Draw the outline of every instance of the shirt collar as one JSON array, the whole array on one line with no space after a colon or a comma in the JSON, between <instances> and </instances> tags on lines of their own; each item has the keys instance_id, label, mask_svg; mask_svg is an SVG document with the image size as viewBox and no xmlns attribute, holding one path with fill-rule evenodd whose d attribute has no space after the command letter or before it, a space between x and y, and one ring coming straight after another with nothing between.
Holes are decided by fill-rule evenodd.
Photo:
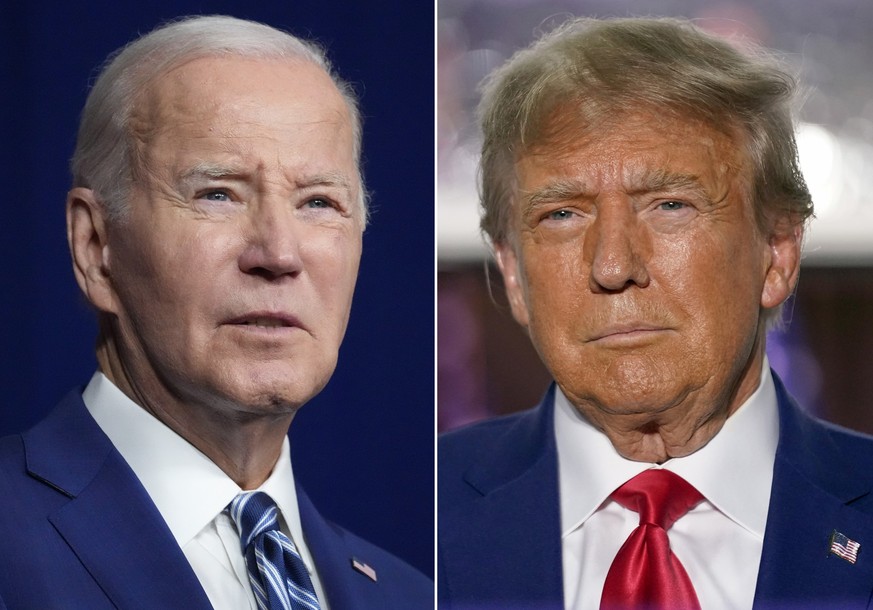
<instances>
[{"instance_id":1,"label":"shirt collar","mask_svg":"<svg viewBox=\"0 0 873 610\"><path fill-rule=\"evenodd\" d=\"M767 515L779 429L777 398L768 362L765 356L759 386L749 399L727 420L722 428L709 443L691 455L672 459L662 465L629 460L619 455L605 434L593 427L571 404L559 387L555 393L555 433L558 453L562 535L566 535L581 526L604 502L617 487L644 470L655 467L663 467L680 475L700 491L715 508L747 530L763 538Z\"/></svg>"},{"instance_id":2,"label":"shirt collar","mask_svg":"<svg viewBox=\"0 0 873 610\"><path fill-rule=\"evenodd\" d=\"M184 546L228 506L232 499L243 490L204 454L128 397L98 370L83 393L83 400L92 416L131 468L158 509L179 545ZM267 493L275 501L294 541L303 541L289 448L289 439L285 437L280 456L269 477L259 489Z\"/></svg>"}]
</instances>

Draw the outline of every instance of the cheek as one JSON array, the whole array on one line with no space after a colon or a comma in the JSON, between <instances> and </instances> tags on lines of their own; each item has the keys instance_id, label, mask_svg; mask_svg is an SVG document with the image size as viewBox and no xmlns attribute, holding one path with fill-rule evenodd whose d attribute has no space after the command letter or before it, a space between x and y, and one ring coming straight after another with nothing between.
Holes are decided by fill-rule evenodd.
<instances>
[{"instance_id":1,"label":"cheek","mask_svg":"<svg viewBox=\"0 0 873 610\"><path fill-rule=\"evenodd\" d=\"M706 237L696 240L663 239L653 247L655 253L649 265L650 275L654 284L678 303L690 306L712 292L710 286L714 278L719 277L718 261L713 259L708 248L702 247Z\"/></svg>"},{"instance_id":2,"label":"cheek","mask_svg":"<svg viewBox=\"0 0 873 610\"><path fill-rule=\"evenodd\" d=\"M522 270L524 274L527 299L532 317L536 314L564 313L582 306L585 294L588 290L588 269L584 262L581 239L571 242L567 242L554 246L538 245L528 249L523 260Z\"/></svg>"},{"instance_id":3,"label":"cheek","mask_svg":"<svg viewBox=\"0 0 873 610\"><path fill-rule=\"evenodd\" d=\"M166 275L168 271L160 245L143 236L130 233L122 236L110 248L110 267L113 283L124 309L143 307L150 303L158 303L165 296L161 286L166 283Z\"/></svg>"},{"instance_id":4,"label":"cheek","mask_svg":"<svg viewBox=\"0 0 873 610\"><path fill-rule=\"evenodd\" d=\"M592 296L588 283L588 270L583 258L581 240L574 243L565 243L559 247L532 247L530 256L524 259L521 269L524 276L526 309L528 322L527 329L533 344L547 363L559 355L578 349L578 337L585 332L592 309Z\"/></svg>"},{"instance_id":5,"label":"cheek","mask_svg":"<svg viewBox=\"0 0 873 610\"><path fill-rule=\"evenodd\" d=\"M163 251L160 256L159 268L156 277L159 287L167 298L176 301L195 303L210 299L209 292L219 292L218 288L224 283L228 271L234 271L238 268L237 257L232 250L233 238L222 233L197 232L195 235L174 241L162 243Z\"/></svg>"},{"instance_id":6,"label":"cheek","mask_svg":"<svg viewBox=\"0 0 873 610\"><path fill-rule=\"evenodd\" d=\"M735 235L713 237L717 233L711 232L705 235L697 235L695 239L663 246L663 251L670 254L662 259L660 274L674 299L697 320L698 332L717 335L721 334L743 336L756 328L762 282L758 242Z\"/></svg>"},{"instance_id":7,"label":"cheek","mask_svg":"<svg viewBox=\"0 0 873 610\"><path fill-rule=\"evenodd\" d=\"M359 232L355 231L337 230L338 231L320 232L301 238L301 254L306 272L313 280L315 290L320 294L323 306L328 309L339 308L345 310L349 308L357 277L361 254L362 240Z\"/></svg>"},{"instance_id":8,"label":"cheek","mask_svg":"<svg viewBox=\"0 0 873 610\"><path fill-rule=\"evenodd\" d=\"M219 232L198 230L190 233L155 230L152 235L160 237L141 236L127 241L138 246L128 248L124 254L124 265L119 274L125 284L125 299L128 309L142 317L159 318L160 322L154 325L159 332L178 334L179 328L191 328L190 323L195 319L204 317L209 305L219 302L221 278L227 274L221 271L237 264L231 252L233 241L232 237Z\"/></svg>"}]
</instances>

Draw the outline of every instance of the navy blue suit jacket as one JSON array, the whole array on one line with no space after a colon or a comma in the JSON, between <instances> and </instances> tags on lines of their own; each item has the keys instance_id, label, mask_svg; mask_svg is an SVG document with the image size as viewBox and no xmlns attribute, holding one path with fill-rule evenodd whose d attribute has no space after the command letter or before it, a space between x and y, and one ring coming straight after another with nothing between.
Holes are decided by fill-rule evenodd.
<instances>
[{"instance_id":1,"label":"navy blue suit jacket","mask_svg":"<svg viewBox=\"0 0 873 610\"><path fill-rule=\"evenodd\" d=\"M439 446L438 495L438 593L441 609L523 609L538 610L563 608L557 452L553 432L553 387L536 410L489 421L442 436ZM858 609L870 607L873 585L873 438L823 423L804 414L776 378L780 418L780 437L776 457L770 504L754 604L755 609L822 608ZM862 544L855 564L829 553L831 533L835 530Z\"/></svg>"},{"instance_id":2,"label":"navy blue suit jacket","mask_svg":"<svg viewBox=\"0 0 873 610\"><path fill-rule=\"evenodd\" d=\"M0 610L34 610L167 609L204 610L212 608L192 569L158 511L135 475L84 407L79 391L70 393L45 420L26 433L0 439ZM298 486L298 500L302 526L332 610L357 609L428 609L433 607L433 582L403 562L322 518ZM352 568L352 557L372 567L378 573L376 582Z\"/></svg>"}]
</instances>

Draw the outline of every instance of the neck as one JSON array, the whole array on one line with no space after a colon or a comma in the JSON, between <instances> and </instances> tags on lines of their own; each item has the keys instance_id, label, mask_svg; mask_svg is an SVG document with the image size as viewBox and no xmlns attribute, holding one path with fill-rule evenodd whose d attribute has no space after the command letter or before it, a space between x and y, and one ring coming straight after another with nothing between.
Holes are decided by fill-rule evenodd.
<instances>
[{"instance_id":1,"label":"neck","mask_svg":"<svg viewBox=\"0 0 873 610\"><path fill-rule=\"evenodd\" d=\"M149 380L143 381L141 376L133 374L120 356L117 344L107 333L101 333L96 352L100 371L129 398L198 449L244 490L256 489L267 479L280 455L283 443L294 413L254 413L237 405L224 404L220 399L206 403L183 399L159 382L156 375L148 375Z\"/></svg>"}]
</instances>

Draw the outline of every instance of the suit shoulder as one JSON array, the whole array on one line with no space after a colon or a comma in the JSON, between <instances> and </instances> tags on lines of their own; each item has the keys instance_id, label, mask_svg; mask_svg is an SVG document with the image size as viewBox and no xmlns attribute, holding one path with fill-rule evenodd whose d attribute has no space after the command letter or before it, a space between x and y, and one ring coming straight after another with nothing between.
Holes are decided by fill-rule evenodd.
<instances>
[{"instance_id":1,"label":"suit shoulder","mask_svg":"<svg viewBox=\"0 0 873 610\"><path fill-rule=\"evenodd\" d=\"M8 467L10 463L19 463L23 458L23 445L21 435L18 434L9 435L0 438L0 467Z\"/></svg>"},{"instance_id":2,"label":"suit shoulder","mask_svg":"<svg viewBox=\"0 0 873 610\"><path fill-rule=\"evenodd\" d=\"M332 527L343 539L355 558L366 558L367 566L372 567L385 594L387 608L432 609L434 601L434 582L415 568L396 556L378 546L331 522Z\"/></svg>"},{"instance_id":3,"label":"suit shoulder","mask_svg":"<svg viewBox=\"0 0 873 610\"><path fill-rule=\"evenodd\" d=\"M26 478L26 465L24 449L22 437L16 434L0 438L0 490L5 498L7 493L12 493L12 489L16 486L21 484Z\"/></svg>"},{"instance_id":4,"label":"suit shoulder","mask_svg":"<svg viewBox=\"0 0 873 610\"><path fill-rule=\"evenodd\" d=\"M413 581L424 583L433 583L424 574L393 554L374 544L339 526L335 526L342 534L351 549L360 551L362 556L370 557L379 562L380 569L408 578Z\"/></svg>"},{"instance_id":5,"label":"suit shoulder","mask_svg":"<svg viewBox=\"0 0 873 610\"><path fill-rule=\"evenodd\" d=\"M438 464L437 481L439 513L443 516L447 510L454 510L462 505L463 501L478 497L477 487L469 485L469 475L472 471L484 466L492 473L502 473L499 478L512 479L515 473L523 471L526 464L532 463L548 442L543 427L549 424L538 407L527 411L482 421L441 435L438 444Z\"/></svg>"},{"instance_id":6,"label":"suit shoulder","mask_svg":"<svg viewBox=\"0 0 873 610\"><path fill-rule=\"evenodd\" d=\"M453 477L459 469L464 469L472 463L493 452L496 446L500 445L508 435L520 429L530 428L535 422L537 415L536 408L517 413L496 417L472 424L441 434L438 440L438 478L445 479L446 475Z\"/></svg>"},{"instance_id":7,"label":"suit shoulder","mask_svg":"<svg viewBox=\"0 0 873 610\"><path fill-rule=\"evenodd\" d=\"M815 418L812 420L826 429L830 436L840 446L844 456L853 461L858 460L864 460L864 463L868 463L873 456L873 435L861 432L844 427L836 424Z\"/></svg>"},{"instance_id":8,"label":"suit shoulder","mask_svg":"<svg viewBox=\"0 0 873 610\"><path fill-rule=\"evenodd\" d=\"M488 443L495 439L499 438L518 423L533 415L531 409L517 413L491 418L448 431L440 435L438 441L439 459L458 453L463 453L469 451L476 453L482 443Z\"/></svg>"},{"instance_id":9,"label":"suit shoulder","mask_svg":"<svg viewBox=\"0 0 873 610\"><path fill-rule=\"evenodd\" d=\"M827 451L831 453L838 453L850 462L859 459L869 460L873 454L873 436L826 421L805 410L789 395L780 382L776 387L780 405L780 426L785 428L792 441L802 443L802 448L807 451Z\"/></svg>"},{"instance_id":10,"label":"suit shoulder","mask_svg":"<svg viewBox=\"0 0 873 610\"><path fill-rule=\"evenodd\" d=\"M27 461L24 450L24 442L20 434L15 434L0 438L0 497L9 498L11 494L18 495L21 491L22 487L27 485L32 481L27 472Z\"/></svg>"}]
</instances>

